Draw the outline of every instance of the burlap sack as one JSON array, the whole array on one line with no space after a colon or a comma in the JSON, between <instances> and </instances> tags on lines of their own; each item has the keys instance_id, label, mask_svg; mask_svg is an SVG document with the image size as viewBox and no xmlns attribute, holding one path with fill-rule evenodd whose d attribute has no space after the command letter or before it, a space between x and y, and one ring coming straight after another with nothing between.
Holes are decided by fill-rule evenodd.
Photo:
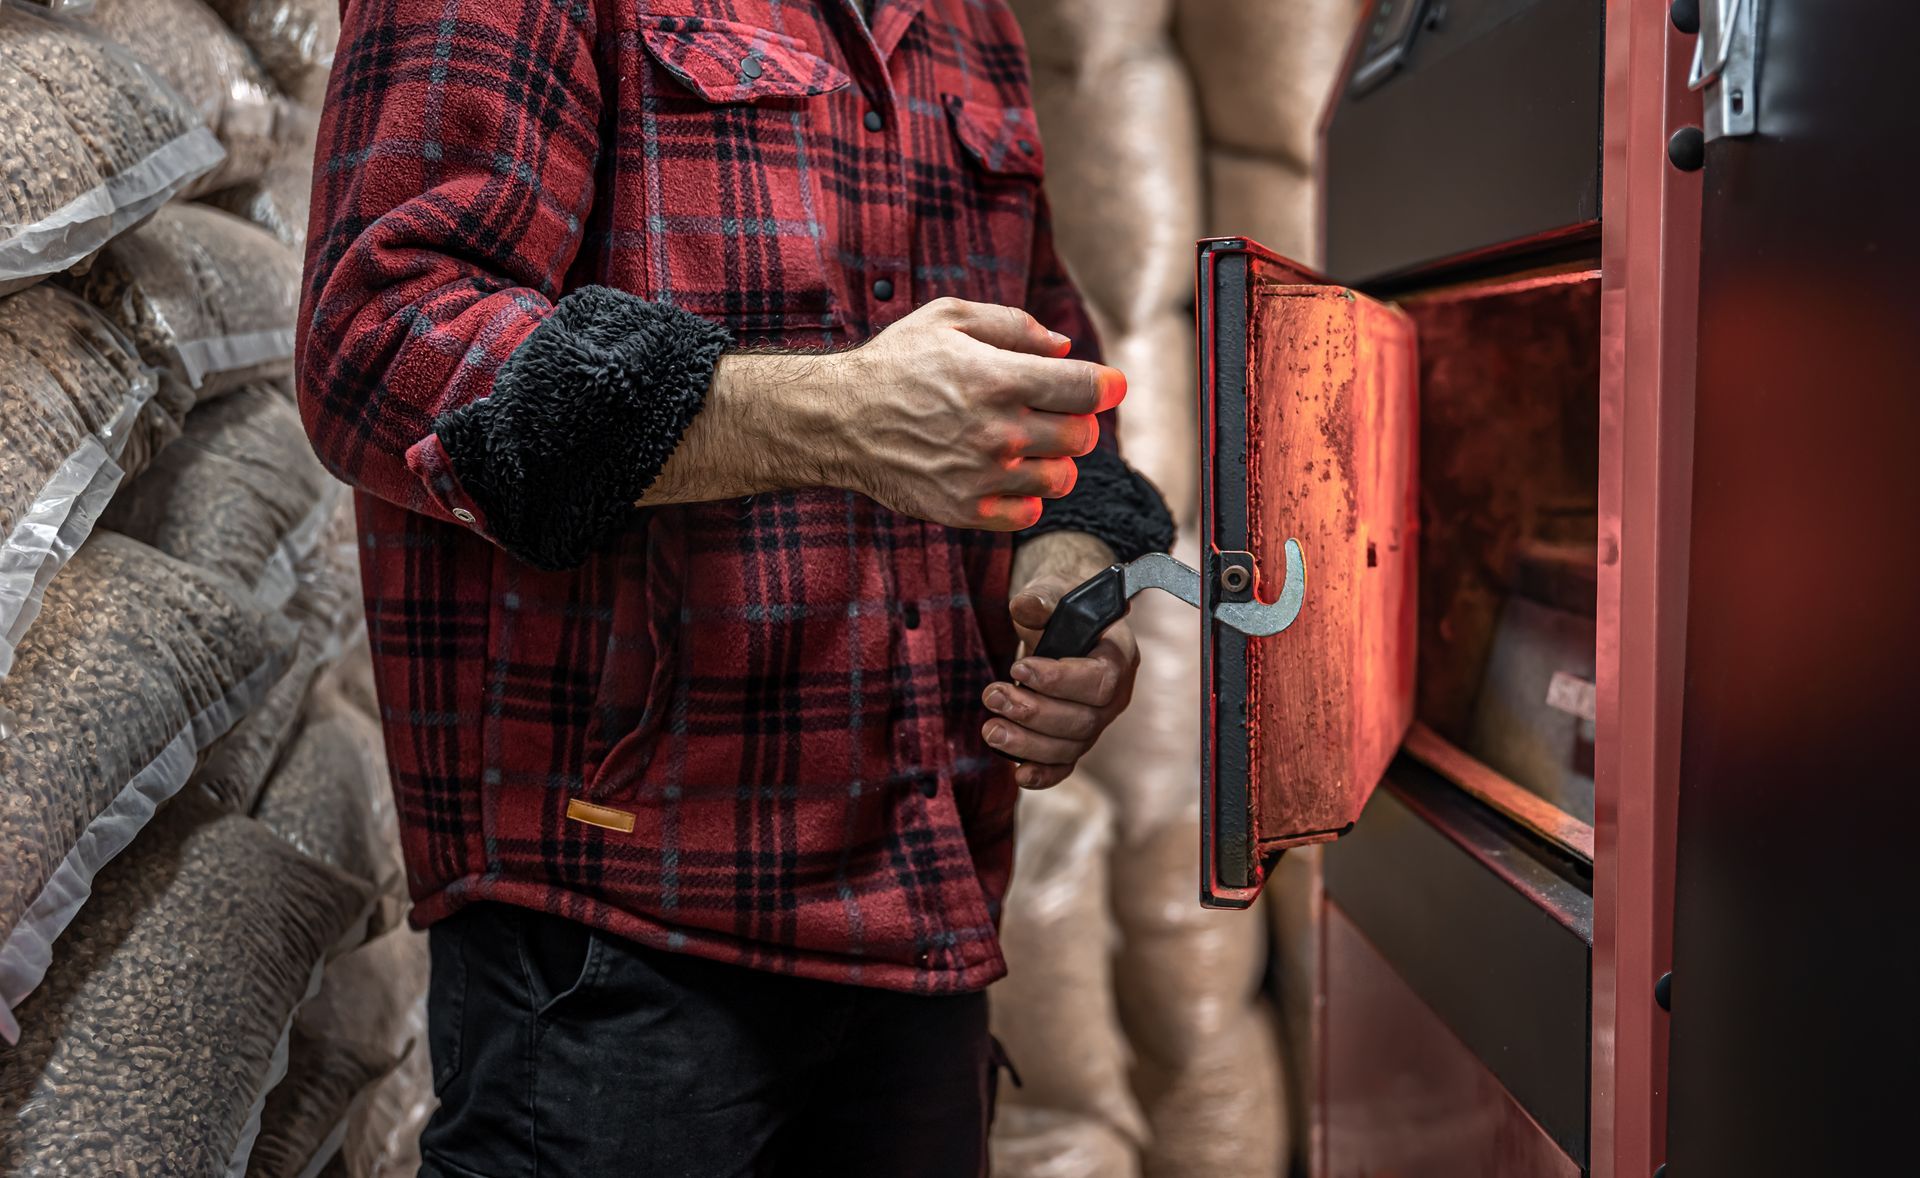
<instances>
[{"instance_id":1,"label":"burlap sack","mask_svg":"<svg viewBox=\"0 0 1920 1178\"><path fill-rule=\"evenodd\" d=\"M1143 1061L1136 1079L1154 1133L1143 1154L1142 1171L1146 1178L1213 1178L1279 1175L1288 1150L1284 1080L1279 1064L1278 1041L1271 1012L1264 1003L1241 1007L1235 1018L1188 1060L1170 1069Z\"/></svg>"},{"instance_id":2,"label":"burlap sack","mask_svg":"<svg viewBox=\"0 0 1920 1178\"><path fill-rule=\"evenodd\" d=\"M1152 314L1182 306L1191 297L1194 243L1200 224L1199 132L1190 84L1179 58L1163 44L1091 75L1040 71L1033 77L1036 111L1049 155L1047 190L1054 209L1057 246L1083 293L1118 331L1147 320Z\"/></svg>"},{"instance_id":3,"label":"burlap sack","mask_svg":"<svg viewBox=\"0 0 1920 1178\"><path fill-rule=\"evenodd\" d=\"M1139 1161L1135 1146L1102 1121L1056 1110L1015 1106L1000 1109L996 1116L990 1144L992 1174L997 1178L1133 1178L1139 1174Z\"/></svg>"},{"instance_id":4,"label":"burlap sack","mask_svg":"<svg viewBox=\"0 0 1920 1178\"><path fill-rule=\"evenodd\" d=\"M1114 964L1114 983L1123 1027L1140 1058L1168 1068L1196 1057L1238 1020L1258 991L1266 962L1267 928L1262 913L1203 909L1196 900L1199 856L1199 816L1196 804L1182 821L1168 824L1113 859L1114 914L1120 929L1120 947Z\"/></svg>"},{"instance_id":5,"label":"burlap sack","mask_svg":"<svg viewBox=\"0 0 1920 1178\"><path fill-rule=\"evenodd\" d=\"M1121 448L1129 464L1148 477L1161 492L1179 528L1189 530L1197 516L1198 470L1197 415L1195 392L1194 334L1190 312L1169 311L1156 314L1134 329L1117 332L1101 325L1106 362L1126 373L1129 393L1120 417Z\"/></svg>"},{"instance_id":6,"label":"burlap sack","mask_svg":"<svg viewBox=\"0 0 1920 1178\"><path fill-rule=\"evenodd\" d=\"M1206 152L1209 195L1206 236L1248 236L1278 253L1309 266L1318 266L1320 243L1317 187L1307 169L1282 158L1255 156L1215 147Z\"/></svg>"},{"instance_id":7,"label":"burlap sack","mask_svg":"<svg viewBox=\"0 0 1920 1178\"><path fill-rule=\"evenodd\" d=\"M1333 88L1359 8L1358 0L1177 0L1175 18L1176 39L1193 70L1209 141L1244 151L1279 156L1302 164L1314 159L1317 122Z\"/></svg>"},{"instance_id":8,"label":"burlap sack","mask_svg":"<svg viewBox=\"0 0 1920 1178\"><path fill-rule=\"evenodd\" d=\"M1129 1055L1113 1006L1111 952L1115 937L1106 901L1108 857L1112 839L1111 814L1106 800L1082 779L1072 778L1051 790L1022 794L1015 867L1000 934L1010 973L991 989L991 1024L1024 1082L1020 1087L1003 1089L1004 1103L1061 1110L1099 1119L1133 1141L1141 1140L1144 1125L1125 1080Z\"/></svg>"},{"instance_id":9,"label":"burlap sack","mask_svg":"<svg viewBox=\"0 0 1920 1178\"><path fill-rule=\"evenodd\" d=\"M1169 28L1173 0L1010 0L1010 6L1021 25L1033 66L1057 71L1095 73L1164 40Z\"/></svg>"},{"instance_id":10,"label":"burlap sack","mask_svg":"<svg viewBox=\"0 0 1920 1178\"><path fill-rule=\"evenodd\" d=\"M1194 607L1158 591L1147 591L1133 599L1130 620L1142 654L1131 703L1080 762L1081 769L1113 802L1120 857L1129 856L1133 847L1168 824L1181 821L1197 803L1199 752L1199 619ZM1197 542L1190 530L1176 541L1174 556L1197 568Z\"/></svg>"}]
</instances>

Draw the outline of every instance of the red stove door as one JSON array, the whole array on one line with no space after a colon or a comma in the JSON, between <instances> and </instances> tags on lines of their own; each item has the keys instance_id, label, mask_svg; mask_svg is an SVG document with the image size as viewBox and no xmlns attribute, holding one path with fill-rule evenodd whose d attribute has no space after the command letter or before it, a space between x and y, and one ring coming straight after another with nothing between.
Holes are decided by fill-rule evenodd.
<instances>
[{"instance_id":1,"label":"red stove door","mask_svg":"<svg viewBox=\"0 0 1920 1178\"><path fill-rule=\"evenodd\" d=\"M1202 901L1209 907L1248 907L1271 866L1287 847L1333 840L1354 824L1411 723L1414 691L1417 543L1416 462L1417 366L1413 325L1398 309L1335 285L1245 239L1212 239L1199 244L1197 291L1202 451ZM1270 637L1249 637L1215 617L1218 606L1250 597L1273 601L1285 582L1289 539L1299 542L1305 573L1304 605L1291 627ZM1247 588L1234 568L1254 572Z\"/></svg>"}]
</instances>

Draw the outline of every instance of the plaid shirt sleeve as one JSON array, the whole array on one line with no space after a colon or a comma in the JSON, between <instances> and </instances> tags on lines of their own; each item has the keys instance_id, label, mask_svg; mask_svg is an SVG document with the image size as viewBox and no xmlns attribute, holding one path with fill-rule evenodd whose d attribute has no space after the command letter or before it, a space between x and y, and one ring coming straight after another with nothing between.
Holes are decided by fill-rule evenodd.
<instances>
[{"instance_id":1,"label":"plaid shirt sleeve","mask_svg":"<svg viewBox=\"0 0 1920 1178\"><path fill-rule=\"evenodd\" d=\"M603 287L584 286L560 298L593 197L602 130L593 5L493 0L360 0L346 12L335 85L320 133L328 156L317 186L303 319L301 401L317 451L339 477L403 507L466 526L541 568L571 567L643 493L702 403L725 332L681 311Z\"/></svg>"}]
</instances>

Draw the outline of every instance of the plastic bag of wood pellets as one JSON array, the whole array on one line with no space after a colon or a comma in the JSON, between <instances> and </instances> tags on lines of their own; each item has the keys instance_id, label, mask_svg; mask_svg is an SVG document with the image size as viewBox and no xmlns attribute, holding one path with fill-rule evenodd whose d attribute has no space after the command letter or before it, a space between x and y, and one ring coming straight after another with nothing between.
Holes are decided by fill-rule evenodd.
<instances>
[{"instance_id":1,"label":"plastic bag of wood pellets","mask_svg":"<svg viewBox=\"0 0 1920 1178\"><path fill-rule=\"evenodd\" d=\"M1121 945L1113 966L1121 1022L1139 1058L1166 1066L1190 1059L1236 1022L1256 995L1266 962L1267 924L1260 914L1201 908L1194 899L1200 815L1195 807L1182 822L1171 823L1114 858L1112 892Z\"/></svg>"},{"instance_id":2,"label":"plastic bag of wood pellets","mask_svg":"<svg viewBox=\"0 0 1920 1178\"><path fill-rule=\"evenodd\" d=\"M323 674L315 689L316 694L331 696L378 721L381 717L372 665L369 636L363 631L346 648L339 660Z\"/></svg>"},{"instance_id":3,"label":"plastic bag of wood pellets","mask_svg":"<svg viewBox=\"0 0 1920 1178\"><path fill-rule=\"evenodd\" d=\"M1111 965L1114 931L1107 907L1106 885L1112 837L1110 805L1085 781L1075 777L1048 791L1023 792L1019 801L1020 838L1000 935L1010 974L991 989L990 1023L1022 1078L1022 1086L1002 1093L1008 1103L1065 1110L1100 1119L1131 1140L1141 1140L1145 1125L1125 1081L1129 1052L1114 1011Z\"/></svg>"},{"instance_id":4,"label":"plastic bag of wood pellets","mask_svg":"<svg viewBox=\"0 0 1920 1178\"><path fill-rule=\"evenodd\" d=\"M189 415L182 438L162 452L141 478L107 507L100 525L136 537L168 554L230 577L249 587L269 610L284 606L298 586L296 568L315 548L342 491L314 458L295 409L268 388L252 386L200 407Z\"/></svg>"},{"instance_id":5,"label":"plastic bag of wood pellets","mask_svg":"<svg viewBox=\"0 0 1920 1178\"><path fill-rule=\"evenodd\" d=\"M1136 1147L1102 1121L1056 1110L1039 1108L1003 1107L995 1115L990 1142L991 1171L995 1178L1134 1178L1140 1173Z\"/></svg>"},{"instance_id":6,"label":"plastic bag of wood pellets","mask_svg":"<svg viewBox=\"0 0 1920 1178\"><path fill-rule=\"evenodd\" d=\"M249 48L202 0L97 0L89 24L138 54L195 108L226 149L226 159L193 183L184 195L207 192L263 174L275 152L277 110L283 103Z\"/></svg>"},{"instance_id":7,"label":"plastic bag of wood pellets","mask_svg":"<svg viewBox=\"0 0 1920 1178\"><path fill-rule=\"evenodd\" d=\"M283 91L305 106L318 106L322 101L340 33L340 6L337 0L212 0L213 7L249 44Z\"/></svg>"},{"instance_id":8,"label":"plastic bag of wood pellets","mask_svg":"<svg viewBox=\"0 0 1920 1178\"><path fill-rule=\"evenodd\" d=\"M380 898L398 893L401 867L390 851L378 800L386 795L387 785L369 751L379 742L370 720L349 709L327 709L309 716L261 791L253 816L303 852L366 882ZM391 923L395 906L381 905L370 916L368 933L378 935Z\"/></svg>"},{"instance_id":9,"label":"plastic bag of wood pellets","mask_svg":"<svg viewBox=\"0 0 1920 1178\"><path fill-rule=\"evenodd\" d=\"M67 15L84 16L94 9L97 0L20 0L20 2Z\"/></svg>"},{"instance_id":10,"label":"plastic bag of wood pellets","mask_svg":"<svg viewBox=\"0 0 1920 1178\"><path fill-rule=\"evenodd\" d=\"M189 104L146 65L78 23L12 6L0 6L0 295L82 263L114 237L140 221L222 160L223 148Z\"/></svg>"},{"instance_id":11,"label":"plastic bag of wood pellets","mask_svg":"<svg viewBox=\"0 0 1920 1178\"><path fill-rule=\"evenodd\" d=\"M207 201L259 225L302 256L305 251L313 185L316 148L317 117L308 111L296 109L296 113L282 120L283 128L275 155L260 176L213 194Z\"/></svg>"},{"instance_id":12,"label":"plastic bag of wood pellets","mask_svg":"<svg viewBox=\"0 0 1920 1178\"><path fill-rule=\"evenodd\" d=\"M1288 1149L1284 1077L1280 1069L1279 1046L1271 1012L1264 1002L1246 1006L1193 1056L1171 1069L1143 1060L1136 1079L1153 1134L1143 1154L1142 1172L1148 1178L1218 1178L1222 1175L1272 1175L1281 1173Z\"/></svg>"},{"instance_id":13,"label":"plastic bag of wood pellets","mask_svg":"<svg viewBox=\"0 0 1920 1178\"><path fill-rule=\"evenodd\" d=\"M1198 411L1195 399L1194 336L1191 313L1177 310L1158 313L1126 331L1098 324L1105 361L1128 375L1127 411L1120 418L1120 444L1129 464L1146 476L1162 493L1178 527L1189 529L1197 516L1198 445L1196 431ZM1186 638L1191 643L1191 625Z\"/></svg>"},{"instance_id":14,"label":"plastic bag of wood pellets","mask_svg":"<svg viewBox=\"0 0 1920 1178\"><path fill-rule=\"evenodd\" d=\"M0 992L0 1035L13 1039L12 1011L46 974L55 939L86 902L94 875L130 843L162 802L179 790L193 771L196 756L257 702L290 658L294 630L286 620L264 614L239 587L115 533L93 536L49 587L41 616L19 647L13 673L0 684L0 706L18 718L13 733L0 742Z\"/></svg>"},{"instance_id":15,"label":"plastic bag of wood pellets","mask_svg":"<svg viewBox=\"0 0 1920 1178\"><path fill-rule=\"evenodd\" d=\"M377 1085L363 1106L351 1118L335 1167L322 1173L347 1174L354 1178L414 1178L423 1165L419 1149L419 1136L439 1103L433 1092L431 1059L423 1037L388 1078ZM423 999L419 1014L424 1028L425 1008Z\"/></svg>"},{"instance_id":16,"label":"plastic bag of wood pellets","mask_svg":"<svg viewBox=\"0 0 1920 1178\"><path fill-rule=\"evenodd\" d=\"M95 311L63 291L42 286L0 299L0 678L8 672L18 642L36 616L45 587L88 534L122 476L114 461L122 456L135 424L157 387L156 375L142 365L129 342Z\"/></svg>"},{"instance_id":17,"label":"plastic bag of wood pellets","mask_svg":"<svg viewBox=\"0 0 1920 1178\"><path fill-rule=\"evenodd\" d=\"M33 1173L83 1174L220 1175L244 1165L266 1093L285 1068L287 1036L297 1004L312 991L324 950L340 937L367 903L363 885L300 854L249 818L221 813L206 800L189 796L168 807L134 848L99 876L95 897L61 941L61 956L39 991L20 1010L24 1034L17 1048L0 1054L0 1172Z\"/></svg>"},{"instance_id":18,"label":"plastic bag of wood pellets","mask_svg":"<svg viewBox=\"0 0 1920 1178\"><path fill-rule=\"evenodd\" d=\"M319 653L303 640L292 662L260 702L225 735L207 749L189 783L204 790L227 809L250 814L273 769L294 739L305 712L309 691L323 664Z\"/></svg>"},{"instance_id":19,"label":"plastic bag of wood pellets","mask_svg":"<svg viewBox=\"0 0 1920 1178\"><path fill-rule=\"evenodd\" d=\"M291 373L301 268L300 258L259 227L222 210L195 204L178 204L163 209L144 226L110 243L76 286L86 299L107 312L135 341L142 355L195 390L202 401L252 380L269 379Z\"/></svg>"},{"instance_id":20,"label":"plastic bag of wood pellets","mask_svg":"<svg viewBox=\"0 0 1920 1178\"><path fill-rule=\"evenodd\" d=\"M392 1057L376 1055L347 1042L311 1035L297 1021L290 1042L287 1075L268 1095L262 1114L260 1132L251 1152L246 1172L249 1178L301 1178L338 1153L353 1106L397 1063Z\"/></svg>"},{"instance_id":21,"label":"plastic bag of wood pellets","mask_svg":"<svg viewBox=\"0 0 1920 1178\"><path fill-rule=\"evenodd\" d=\"M195 403L195 394L178 381L170 378L159 379L156 394L142 409L135 420L119 462L123 472L123 481L131 481L148 468L159 452L181 436L186 417Z\"/></svg>"},{"instance_id":22,"label":"plastic bag of wood pellets","mask_svg":"<svg viewBox=\"0 0 1920 1178\"><path fill-rule=\"evenodd\" d=\"M1020 24L1033 66L1046 69L1092 74L1165 38L1171 25L1172 0L1010 0L1010 6Z\"/></svg>"},{"instance_id":23,"label":"plastic bag of wood pellets","mask_svg":"<svg viewBox=\"0 0 1920 1178\"><path fill-rule=\"evenodd\" d=\"M1199 762L1199 722L1192 702L1198 697L1199 663L1195 613L1191 607L1164 594L1146 593L1134 599L1129 620L1141 652L1132 703L1113 723L1079 764L1082 770L1113 801L1120 859L1125 860L1133 847L1171 823L1192 821L1188 813L1194 803L1194 768ZM1174 555L1194 567L1199 554L1196 535L1189 529L1176 540ZM1198 869L1189 863L1187 884L1191 885Z\"/></svg>"},{"instance_id":24,"label":"plastic bag of wood pellets","mask_svg":"<svg viewBox=\"0 0 1920 1178\"><path fill-rule=\"evenodd\" d=\"M328 663L337 659L363 630L364 603L358 554L359 541L354 503L344 487L332 494L335 504L318 542L296 569L297 587L285 610L302 627L303 641L312 645Z\"/></svg>"},{"instance_id":25,"label":"plastic bag of wood pellets","mask_svg":"<svg viewBox=\"0 0 1920 1178\"><path fill-rule=\"evenodd\" d=\"M415 1056L426 1056L424 1000L429 972L426 935L409 929L399 928L330 963L318 995L302 1007L297 1019L298 1031L366 1058L395 1061L404 1069ZM309 1159L309 1165L339 1152L358 1155L364 1173L378 1154L368 1134L385 1143L388 1126L407 1120L406 1110L418 1101L407 1076L390 1073L336 1120L333 1130ZM357 1140L348 1141L349 1123L363 1131Z\"/></svg>"},{"instance_id":26,"label":"plastic bag of wood pellets","mask_svg":"<svg viewBox=\"0 0 1920 1178\"><path fill-rule=\"evenodd\" d=\"M1207 235L1247 236L1283 255L1311 266L1318 263L1318 189L1308 168L1284 159L1247 155L1221 148L1211 148L1207 153L1208 199Z\"/></svg>"},{"instance_id":27,"label":"plastic bag of wood pellets","mask_svg":"<svg viewBox=\"0 0 1920 1178\"><path fill-rule=\"evenodd\" d=\"M1177 0L1175 21L1176 35L1189 60L1195 63L1194 75L1210 140L1237 150L1280 156L1302 165L1314 160L1318 121L1344 58L1362 4L1358 0Z\"/></svg>"},{"instance_id":28,"label":"plastic bag of wood pellets","mask_svg":"<svg viewBox=\"0 0 1920 1178\"><path fill-rule=\"evenodd\" d=\"M1184 64L1163 44L1083 78L1043 71L1033 77L1035 109L1051 157L1045 185L1056 214L1055 226L1058 249L1086 297L1123 331L1156 312L1176 309L1192 297L1193 249L1201 218L1199 127L1191 86Z\"/></svg>"}]
</instances>

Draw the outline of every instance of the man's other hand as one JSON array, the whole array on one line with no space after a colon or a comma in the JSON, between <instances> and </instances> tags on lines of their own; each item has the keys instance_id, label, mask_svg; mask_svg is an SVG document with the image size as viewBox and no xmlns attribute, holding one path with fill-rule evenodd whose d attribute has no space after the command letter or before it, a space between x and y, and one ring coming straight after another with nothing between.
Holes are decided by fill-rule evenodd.
<instances>
[{"instance_id":1,"label":"man's other hand","mask_svg":"<svg viewBox=\"0 0 1920 1178\"><path fill-rule=\"evenodd\" d=\"M992 716L983 726L983 735L991 747L1023 763L1014 776L1023 788L1048 788L1064 780L1109 724L1129 703L1139 659L1138 648L1125 619L1110 627L1086 657L1054 659L1025 655L1011 667L1012 682L993 682L982 697ZM1033 649L1060 599L1078 584L1114 562L1114 553L1101 541L1085 534L1060 532L1030 539L1016 554L1010 611L1026 650Z\"/></svg>"},{"instance_id":2,"label":"man's other hand","mask_svg":"<svg viewBox=\"0 0 1920 1178\"><path fill-rule=\"evenodd\" d=\"M951 526L1006 531L1027 528L1039 519L1042 499L1066 496L1076 482L1075 458L1090 452L1099 438L1095 414L1114 407L1125 396L1125 376L1108 366L1064 358L1071 344L1020 309L941 298L913 311L859 348L835 356L840 391L835 465L842 484L904 514Z\"/></svg>"}]
</instances>

